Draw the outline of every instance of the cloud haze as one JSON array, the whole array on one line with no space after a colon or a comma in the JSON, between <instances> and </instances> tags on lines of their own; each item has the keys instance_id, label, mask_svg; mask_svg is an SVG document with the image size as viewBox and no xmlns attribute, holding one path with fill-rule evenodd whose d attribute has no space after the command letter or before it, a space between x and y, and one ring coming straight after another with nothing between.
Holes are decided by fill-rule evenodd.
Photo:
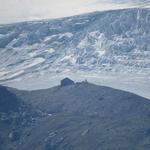
<instances>
[{"instance_id":1,"label":"cloud haze","mask_svg":"<svg viewBox=\"0 0 150 150\"><path fill-rule=\"evenodd\" d=\"M0 0L0 23L8 23L22 21L33 20L51 18L57 18L61 17L74 15L83 13L88 12L96 11L97 10L101 11L102 10L115 9L139 6L141 7L150 6L150 0L100 0L4 0Z\"/></svg>"}]
</instances>

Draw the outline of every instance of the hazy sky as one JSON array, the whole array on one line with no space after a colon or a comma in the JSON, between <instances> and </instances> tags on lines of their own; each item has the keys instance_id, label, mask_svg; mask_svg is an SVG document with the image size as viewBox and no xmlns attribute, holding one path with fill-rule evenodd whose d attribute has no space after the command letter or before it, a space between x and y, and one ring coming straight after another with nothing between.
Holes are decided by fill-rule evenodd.
<instances>
[{"instance_id":1,"label":"hazy sky","mask_svg":"<svg viewBox=\"0 0 150 150\"><path fill-rule=\"evenodd\" d=\"M83 13L88 12L90 12L98 10L98 11L110 9L116 9L129 7L138 6L142 7L143 6L150 6L150 0L0 0L0 24L7 23L30 20L44 19L49 18L57 18L61 17L74 15Z\"/></svg>"}]
</instances>

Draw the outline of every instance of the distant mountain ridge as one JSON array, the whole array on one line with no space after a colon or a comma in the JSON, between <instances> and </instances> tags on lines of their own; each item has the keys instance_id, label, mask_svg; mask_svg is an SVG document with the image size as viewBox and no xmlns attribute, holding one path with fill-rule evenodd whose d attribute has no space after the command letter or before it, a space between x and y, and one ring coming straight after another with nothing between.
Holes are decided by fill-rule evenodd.
<instances>
[{"instance_id":1,"label":"distant mountain ridge","mask_svg":"<svg viewBox=\"0 0 150 150\"><path fill-rule=\"evenodd\" d=\"M150 27L150 9L138 9L128 9L98 12L52 20L19 23L7 25L0 25L0 82L11 81L15 79L23 80L25 78L36 78L36 76L41 76L47 74L62 74L68 72L82 72L95 73L99 74L104 71L107 72L135 73L140 74L150 74Z\"/></svg>"},{"instance_id":2,"label":"distant mountain ridge","mask_svg":"<svg viewBox=\"0 0 150 150\"><path fill-rule=\"evenodd\" d=\"M109 2L121 4L125 4L129 6L140 7L141 6L142 7L146 6L144 7L148 6L146 7L150 6L150 1L148 0L102 0L102 1L106 2L110 1Z\"/></svg>"}]
</instances>

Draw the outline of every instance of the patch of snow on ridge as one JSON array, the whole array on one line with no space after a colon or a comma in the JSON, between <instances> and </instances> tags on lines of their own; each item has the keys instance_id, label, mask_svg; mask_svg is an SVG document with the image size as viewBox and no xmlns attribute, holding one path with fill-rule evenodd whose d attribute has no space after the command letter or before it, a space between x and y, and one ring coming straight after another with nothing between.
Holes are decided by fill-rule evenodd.
<instances>
[{"instance_id":1,"label":"patch of snow on ridge","mask_svg":"<svg viewBox=\"0 0 150 150\"><path fill-rule=\"evenodd\" d=\"M0 80L6 80L14 78L23 74L24 72L24 70L19 70L21 71L13 72L5 72L5 74L0 74L2 75L4 76L1 76Z\"/></svg>"},{"instance_id":2,"label":"patch of snow on ridge","mask_svg":"<svg viewBox=\"0 0 150 150\"><path fill-rule=\"evenodd\" d=\"M24 70L20 70L22 71L19 71L15 73L13 73L13 74L8 77L11 78L12 78L20 75L24 73Z\"/></svg>"},{"instance_id":3,"label":"patch of snow on ridge","mask_svg":"<svg viewBox=\"0 0 150 150\"><path fill-rule=\"evenodd\" d=\"M27 63L24 67L23 65L23 69L25 69L35 66L44 62L46 60L44 58L40 57L39 58L35 58L31 60L26 61Z\"/></svg>"},{"instance_id":4,"label":"patch of snow on ridge","mask_svg":"<svg viewBox=\"0 0 150 150\"><path fill-rule=\"evenodd\" d=\"M44 43L45 42L49 41L58 36L59 35L50 35L52 36L48 36L44 39Z\"/></svg>"},{"instance_id":5,"label":"patch of snow on ridge","mask_svg":"<svg viewBox=\"0 0 150 150\"><path fill-rule=\"evenodd\" d=\"M77 47L77 48L82 49L84 49L88 43L88 40L86 36L85 38L81 40Z\"/></svg>"},{"instance_id":6,"label":"patch of snow on ridge","mask_svg":"<svg viewBox=\"0 0 150 150\"><path fill-rule=\"evenodd\" d=\"M64 37L71 38L73 37L73 34L69 32L67 32L63 34L59 34L59 39L60 39Z\"/></svg>"},{"instance_id":7,"label":"patch of snow on ridge","mask_svg":"<svg viewBox=\"0 0 150 150\"><path fill-rule=\"evenodd\" d=\"M69 54L65 56L61 59L61 62L65 61L63 62L67 61L73 63L71 64L75 64L76 63L76 59L74 55L73 54Z\"/></svg>"},{"instance_id":8,"label":"patch of snow on ridge","mask_svg":"<svg viewBox=\"0 0 150 150\"><path fill-rule=\"evenodd\" d=\"M96 32L91 32L89 35L94 38L95 38L95 42L93 46L95 49L95 50L99 55L100 56L104 55L106 51L104 46L107 41L107 37L106 39L105 34L98 32L100 31L94 31Z\"/></svg>"},{"instance_id":9,"label":"patch of snow on ridge","mask_svg":"<svg viewBox=\"0 0 150 150\"><path fill-rule=\"evenodd\" d=\"M71 38L73 37L73 34L69 32L67 32L65 33L56 34L49 36L48 36L44 39L44 43L45 42L52 40L54 38L56 38L61 39L65 37L70 39Z\"/></svg>"},{"instance_id":10,"label":"patch of snow on ridge","mask_svg":"<svg viewBox=\"0 0 150 150\"><path fill-rule=\"evenodd\" d=\"M29 68L39 64L45 61L45 59L41 57L37 58L36 58L32 60L31 64L29 64L26 66L25 67L25 68Z\"/></svg>"},{"instance_id":11,"label":"patch of snow on ridge","mask_svg":"<svg viewBox=\"0 0 150 150\"><path fill-rule=\"evenodd\" d=\"M37 55L37 53L36 52L32 52L30 53L29 54L29 55L31 58Z\"/></svg>"},{"instance_id":12,"label":"patch of snow on ridge","mask_svg":"<svg viewBox=\"0 0 150 150\"><path fill-rule=\"evenodd\" d=\"M80 41L77 47L77 48L82 49L88 49L90 47L100 56L104 55L106 50L105 49L105 45L107 41L107 37L106 39L105 34L101 33L98 31L94 31L89 33L85 36L85 38Z\"/></svg>"},{"instance_id":13,"label":"patch of snow on ridge","mask_svg":"<svg viewBox=\"0 0 150 150\"><path fill-rule=\"evenodd\" d=\"M55 52L55 49L51 48L50 49L46 49L45 52L51 53Z\"/></svg>"},{"instance_id":14,"label":"patch of snow on ridge","mask_svg":"<svg viewBox=\"0 0 150 150\"><path fill-rule=\"evenodd\" d=\"M4 76L10 72L6 71L0 71L0 77L3 76Z\"/></svg>"}]
</instances>

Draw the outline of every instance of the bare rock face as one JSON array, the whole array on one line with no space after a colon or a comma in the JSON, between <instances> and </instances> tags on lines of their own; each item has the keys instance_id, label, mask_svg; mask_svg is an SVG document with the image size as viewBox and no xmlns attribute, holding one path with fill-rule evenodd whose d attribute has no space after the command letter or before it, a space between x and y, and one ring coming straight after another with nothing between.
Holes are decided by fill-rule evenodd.
<instances>
[{"instance_id":1,"label":"bare rock face","mask_svg":"<svg viewBox=\"0 0 150 150\"><path fill-rule=\"evenodd\" d=\"M64 86L72 85L75 84L74 81L68 78L64 78L63 80L62 78L60 85L61 83L62 88Z\"/></svg>"}]
</instances>

